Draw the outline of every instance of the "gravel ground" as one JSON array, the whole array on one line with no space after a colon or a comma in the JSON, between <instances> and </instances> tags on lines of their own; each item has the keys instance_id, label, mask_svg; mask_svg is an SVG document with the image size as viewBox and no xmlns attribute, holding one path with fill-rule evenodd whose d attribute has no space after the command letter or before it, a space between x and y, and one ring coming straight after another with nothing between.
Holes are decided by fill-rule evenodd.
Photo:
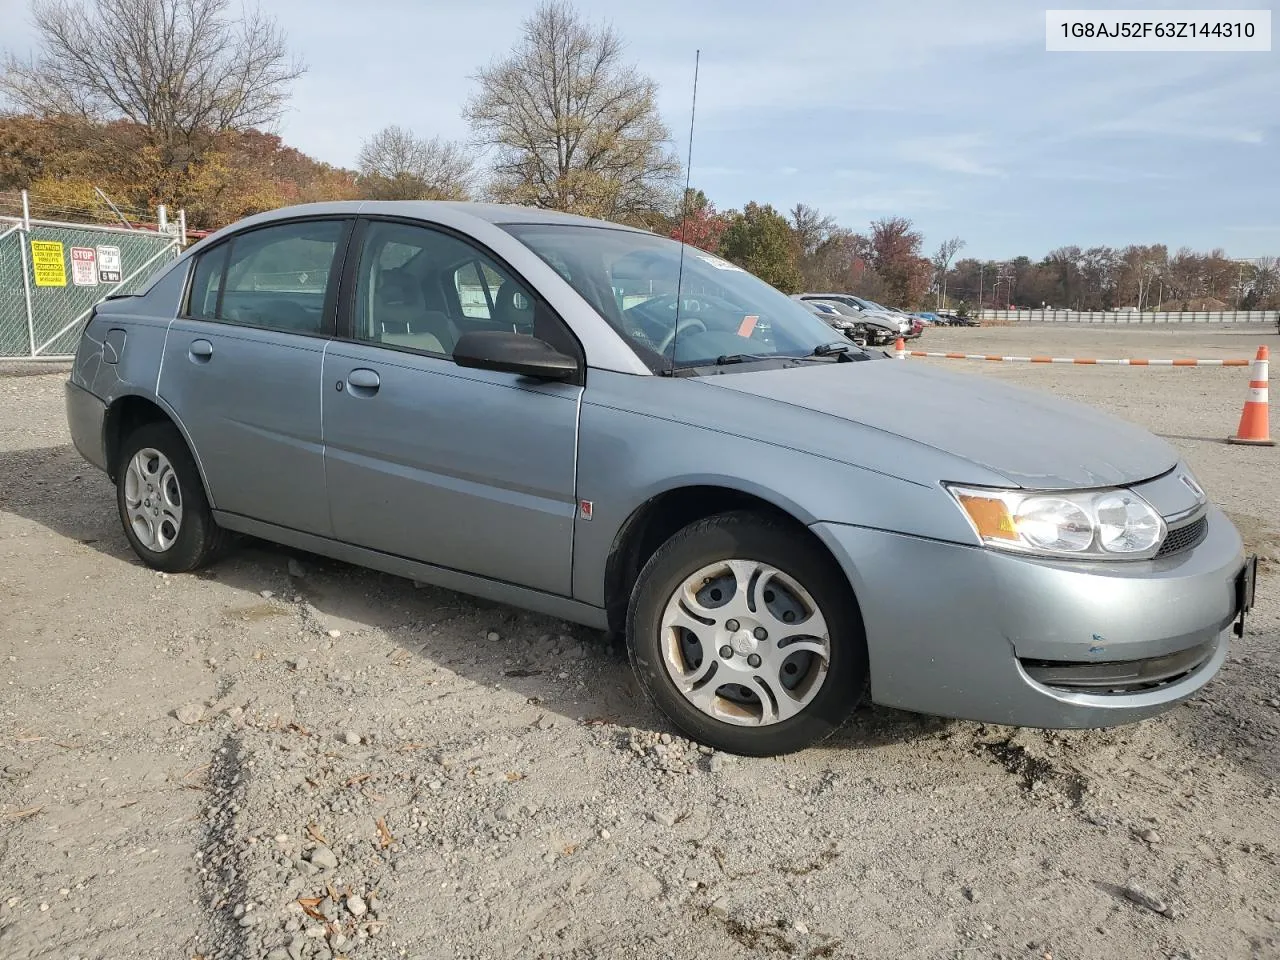
<instances>
[{"instance_id":1,"label":"gravel ground","mask_svg":"<svg viewBox=\"0 0 1280 960\"><path fill-rule=\"evenodd\" d=\"M202 575L162 577L136 563L117 524L111 486L69 448L61 410L62 373L0 378L0 937L0 958L428 958L443 957L1280 958L1280 654L1276 562L1280 557L1280 452L1223 445L1238 419L1248 377L1244 370L1040 367L913 359L1020 382L1117 412L1171 439L1264 557L1257 610L1220 676L1194 700L1157 719L1113 731L1056 733L951 722L870 707L823 747L780 760L746 760L703 751L673 735L632 684L624 657L594 632L264 544L250 544ZM1250 356L1274 331L1027 327L928 331L920 348L1094 356Z\"/></svg>"}]
</instances>

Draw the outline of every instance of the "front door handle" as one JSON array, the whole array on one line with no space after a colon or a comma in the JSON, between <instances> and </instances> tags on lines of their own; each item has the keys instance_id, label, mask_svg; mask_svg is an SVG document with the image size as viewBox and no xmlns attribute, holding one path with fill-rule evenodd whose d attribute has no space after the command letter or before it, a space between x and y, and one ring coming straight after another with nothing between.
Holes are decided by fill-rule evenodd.
<instances>
[{"instance_id":1,"label":"front door handle","mask_svg":"<svg viewBox=\"0 0 1280 960\"><path fill-rule=\"evenodd\" d=\"M193 362L200 363L204 363L209 361L213 354L213 346L210 341L203 339L197 339L192 342L189 349L189 357Z\"/></svg>"},{"instance_id":2,"label":"front door handle","mask_svg":"<svg viewBox=\"0 0 1280 960\"><path fill-rule=\"evenodd\" d=\"M380 383L380 378L375 371L365 368L358 368L351 371L346 378L350 393L356 396L371 396L377 393Z\"/></svg>"}]
</instances>

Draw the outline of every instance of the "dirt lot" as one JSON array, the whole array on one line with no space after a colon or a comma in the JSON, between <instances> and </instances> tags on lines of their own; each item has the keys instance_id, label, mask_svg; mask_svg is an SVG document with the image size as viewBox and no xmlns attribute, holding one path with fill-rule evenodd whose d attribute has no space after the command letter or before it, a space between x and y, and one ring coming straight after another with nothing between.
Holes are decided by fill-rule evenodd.
<instances>
[{"instance_id":1,"label":"dirt lot","mask_svg":"<svg viewBox=\"0 0 1280 960\"><path fill-rule=\"evenodd\" d=\"M62 373L0 379L0 958L430 958L443 957L1280 958L1280 589L1280 450L1225 446L1245 396L1246 370L1045 367L939 362L1090 402L1154 429L1177 445L1265 563L1257 609L1221 676L1199 697L1156 720L1108 732L1052 733L942 721L869 707L824 747L782 760L746 760L702 752L674 737L633 687L624 658L593 632L266 545L250 545L202 576L157 576L135 561L117 524L112 487L69 448L61 407ZM1275 333L1228 330L1037 329L932 330L921 347L1088 356L1249 356Z\"/></svg>"}]
</instances>

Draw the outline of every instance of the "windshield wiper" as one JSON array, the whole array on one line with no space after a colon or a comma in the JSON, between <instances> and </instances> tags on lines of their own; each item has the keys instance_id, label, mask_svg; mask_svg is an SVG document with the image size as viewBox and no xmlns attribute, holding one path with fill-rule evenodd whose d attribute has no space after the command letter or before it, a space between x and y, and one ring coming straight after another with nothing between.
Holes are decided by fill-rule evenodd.
<instances>
[{"instance_id":1,"label":"windshield wiper","mask_svg":"<svg viewBox=\"0 0 1280 960\"><path fill-rule=\"evenodd\" d=\"M829 356L848 352L850 348L848 344L836 342L832 342L816 346L810 355L816 357Z\"/></svg>"},{"instance_id":2,"label":"windshield wiper","mask_svg":"<svg viewBox=\"0 0 1280 960\"><path fill-rule=\"evenodd\" d=\"M776 359L776 355L738 354L731 354L727 355L722 355L716 358L715 363L717 366L741 363L750 361Z\"/></svg>"}]
</instances>

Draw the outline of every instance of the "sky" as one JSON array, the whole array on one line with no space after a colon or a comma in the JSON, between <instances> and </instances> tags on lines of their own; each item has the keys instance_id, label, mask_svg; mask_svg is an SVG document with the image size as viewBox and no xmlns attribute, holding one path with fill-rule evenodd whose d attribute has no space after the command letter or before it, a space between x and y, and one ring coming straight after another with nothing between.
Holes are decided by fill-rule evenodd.
<instances>
[{"instance_id":1,"label":"sky","mask_svg":"<svg viewBox=\"0 0 1280 960\"><path fill-rule=\"evenodd\" d=\"M659 105L681 158L687 154L695 49L701 52L691 180L722 210L754 200L788 211L802 201L858 231L884 216L907 216L924 235L926 254L951 235L966 241L961 255L995 259L1025 254L1037 258L1055 247L1155 243L1225 251L1231 257L1280 256L1280 42L1267 53L1050 53L1045 50L1045 6L1017 0L880 0L647 0L637 3L577 0L578 9L593 20L610 22L626 42L628 59L660 85ZM266 4L309 66L277 131L292 145L323 161L353 167L362 139L392 122L426 135L465 139L469 132L459 113L480 67L511 49L535 0L270 0ZM0 0L0 46L24 53L33 43L26 0ZM1274 0L1228 3L1194 0L1197 9L1273 9ZM1164 8L1173 4L1094 0L1080 8Z\"/></svg>"}]
</instances>

